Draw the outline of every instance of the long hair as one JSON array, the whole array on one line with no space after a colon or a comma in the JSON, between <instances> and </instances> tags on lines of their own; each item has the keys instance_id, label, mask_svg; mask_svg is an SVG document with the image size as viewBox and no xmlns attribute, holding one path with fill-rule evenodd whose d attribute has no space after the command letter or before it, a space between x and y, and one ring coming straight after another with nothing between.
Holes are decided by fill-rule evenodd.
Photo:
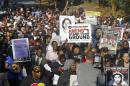
<instances>
[{"instance_id":1,"label":"long hair","mask_svg":"<svg viewBox=\"0 0 130 86\"><path fill-rule=\"evenodd\" d=\"M70 25L71 24L71 20L69 18L65 18L62 23L62 27L64 31L66 29L64 25L65 21L69 21Z\"/></svg>"}]
</instances>

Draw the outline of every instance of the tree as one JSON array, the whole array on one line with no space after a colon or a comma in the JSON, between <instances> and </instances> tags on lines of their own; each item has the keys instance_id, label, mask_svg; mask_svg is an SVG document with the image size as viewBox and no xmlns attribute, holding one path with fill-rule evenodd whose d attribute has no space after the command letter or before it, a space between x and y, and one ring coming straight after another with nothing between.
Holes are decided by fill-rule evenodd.
<instances>
[{"instance_id":1,"label":"tree","mask_svg":"<svg viewBox=\"0 0 130 86\"><path fill-rule=\"evenodd\" d=\"M112 12L114 15L117 9L117 0L111 0Z\"/></svg>"}]
</instances>

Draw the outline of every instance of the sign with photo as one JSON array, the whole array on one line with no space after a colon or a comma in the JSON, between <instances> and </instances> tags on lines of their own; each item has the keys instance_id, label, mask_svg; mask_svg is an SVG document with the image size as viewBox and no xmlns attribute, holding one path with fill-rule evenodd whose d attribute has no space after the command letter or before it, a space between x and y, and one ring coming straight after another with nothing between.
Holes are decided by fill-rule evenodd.
<instances>
[{"instance_id":1,"label":"sign with photo","mask_svg":"<svg viewBox=\"0 0 130 86\"><path fill-rule=\"evenodd\" d=\"M61 41L65 41L67 38L68 29L68 25L74 25L75 23L75 16L60 16L59 19L60 27L60 31Z\"/></svg>"},{"instance_id":2,"label":"sign with photo","mask_svg":"<svg viewBox=\"0 0 130 86\"><path fill-rule=\"evenodd\" d=\"M102 36L100 40L100 44L99 48L105 47L109 47L107 48L112 51L116 51L117 47L117 42L122 39L122 37L123 29L121 27L117 27L111 28L113 27L109 27L105 28L102 28L102 32L103 30Z\"/></svg>"},{"instance_id":3,"label":"sign with photo","mask_svg":"<svg viewBox=\"0 0 130 86\"><path fill-rule=\"evenodd\" d=\"M111 29L118 33L118 40L122 40L123 35L124 31L124 28L120 27L115 27Z\"/></svg>"},{"instance_id":4,"label":"sign with photo","mask_svg":"<svg viewBox=\"0 0 130 86\"><path fill-rule=\"evenodd\" d=\"M68 31L67 38L69 43L90 43L92 38L91 35L91 25L87 24L89 25L83 24L79 24L75 25L69 25L68 28L69 30Z\"/></svg>"},{"instance_id":5,"label":"sign with photo","mask_svg":"<svg viewBox=\"0 0 130 86\"><path fill-rule=\"evenodd\" d=\"M128 78L129 74L128 68L122 67L107 67L106 70L106 86L129 86L129 76Z\"/></svg>"},{"instance_id":6,"label":"sign with photo","mask_svg":"<svg viewBox=\"0 0 130 86\"><path fill-rule=\"evenodd\" d=\"M103 35L100 41L100 45L99 48L106 47L110 50L115 51L116 51L117 47L117 43L118 39L117 36L118 38L118 33L113 31L105 31L107 32L103 32Z\"/></svg>"},{"instance_id":7,"label":"sign with photo","mask_svg":"<svg viewBox=\"0 0 130 86\"><path fill-rule=\"evenodd\" d=\"M30 57L29 45L28 38L22 38L20 39L13 39L12 42L12 48L13 54L13 58L15 62L21 62L30 61L31 60Z\"/></svg>"}]
</instances>

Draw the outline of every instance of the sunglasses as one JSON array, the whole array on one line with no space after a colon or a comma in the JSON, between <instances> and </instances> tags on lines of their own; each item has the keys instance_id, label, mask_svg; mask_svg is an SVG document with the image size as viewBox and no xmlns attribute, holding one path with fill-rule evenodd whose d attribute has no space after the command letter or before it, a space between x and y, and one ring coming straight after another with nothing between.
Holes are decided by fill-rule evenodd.
<instances>
[{"instance_id":1,"label":"sunglasses","mask_svg":"<svg viewBox=\"0 0 130 86\"><path fill-rule=\"evenodd\" d=\"M41 71L39 70L34 70L35 73L41 73Z\"/></svg>"}]
</instances>

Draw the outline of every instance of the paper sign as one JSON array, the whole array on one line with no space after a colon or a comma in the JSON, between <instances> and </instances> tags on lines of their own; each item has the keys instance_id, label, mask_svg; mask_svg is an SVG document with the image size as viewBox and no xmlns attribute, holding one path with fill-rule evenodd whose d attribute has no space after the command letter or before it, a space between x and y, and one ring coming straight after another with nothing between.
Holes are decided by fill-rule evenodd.
<instances>
[{"instance_id":1,"label":"paper sign","mask_svg":"<svg viewBox=\"0 0 130 86\"><path fill-rule=\"evenodd\" d=\"M77 75L70 75L70 85L68 86L79 86L78 83L77 79Z\"/></svg>"}]
</instances>

